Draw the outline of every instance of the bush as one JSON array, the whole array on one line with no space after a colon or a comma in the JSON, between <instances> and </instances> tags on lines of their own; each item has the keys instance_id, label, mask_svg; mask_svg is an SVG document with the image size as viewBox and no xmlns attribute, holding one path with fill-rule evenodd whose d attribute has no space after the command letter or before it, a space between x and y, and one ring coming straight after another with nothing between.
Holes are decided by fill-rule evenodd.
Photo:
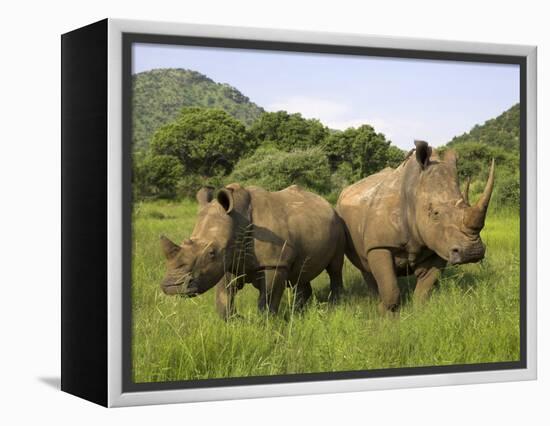
<instances>
[{"instance_id":1,"label":"bush","mask_svg":"<svg viewBox=\"0 0 550 426\"><path fill-rule=\"evenodd\" d=\"M324 150L327 154L332 170L335 171L343 164L349 164L349 178L355 181L379 171L389 166L396 167L404 158L404 152L400 149L391 145L391 142L386 139L384 135L375 131L374 128L368 125L363 125L357 128L350 128L344 131L332 133L327 139L324 144Z\"/></svg>"},{"instance_id":2,"label":"bush","mask_svg":"<svg viewBox=\"0 0 550 426\"><path fill-rule=\"evenodd\" d=\"M520 181L518 173L511 173L506 171L502 172L496 169L495 174L495 183L489 207L491 211L498 211L504 209L518 210L520 205ZM469 193L470 203L473 204L479 199L485 187L487 181L486 176L482 179L477 179L471 182Z\"/></svg>"},{"instance_id":3,"label":"bush","mask_svg":"<svg viewBox=\"0 0 550 426\"><path fill-rule=\"evenodd\" d=\"M494 203L497 207L501 207L505 206L519 209L520 203L520 179L518 173L501 173L495 177L495 186L493 195L494 199Z\"/></svg>"},{"instance_id":4,"label":"bush","mask_svg":"<svg viewBox=\"0 0 550 426\"><path fill-rule=\"evenodd\" d=\"M183 175L183 168L178 159L169 155L154 155L136 154L134 157L134 168L133 181L134 197L137 198L149 197L170 198L175 195L177 183Z\"/></svg>"},{"instance_id":5,"label":"bush","mask_svg":"<svg viewBox=\"0 0 550 426\"><path fill-rule=\"evenodd\" d=\"M305 149L320 146L329 133L328 128L323 125L319 120L303 118L300 113L290 114L285 111L279 111L277 112L267 112L262 114L252 125L250 129L250 134L256 145L262 147L269 146L273 146L278 149L289 152L298 149Z\"/></svg>"},{"instance_id":6,"label":"bush","mask_svg":"<svg viewBox=\"0 0 550 426\"><path fill-rule=\"evenodd\" d=\"M486 180L492 159L495 158L496 170L498 175L513 173L519 168L519 157L517 152L506 150L497 146L491 146L483 143L471 141L467 141L447 147L447 146L439 148L438 152L442 155L444 151L450 148L454 149L458 155L458 170L459 178L463 180L469 177L473 179Z\"/></svg>"},{"instance_id":7,"label":"bush","mask_svg":"<svg viewBox=\"0 0 550 426\"><path fill-rule=\"evenodd\" d=\"M352 184L357 181L352 177L354 176L352 168L349 163L343 163L331 174L330 192L326 196L327 200L332 204L335 205L342 190L346 187Z\"/></svg>"},{"instance_id":8,"label":"bush","mask_svg":"<svg viewBox=\"0 0 550 426\"><path fill-rule=\"evenodd\" d=\"M194 199L196 194L199 189L205 186L212 186L216 188L223 186L223 177L219 176L209 177L205 177L194 174L190 174L183 177L178 181L176 191L175 191L177 196L183 198L189 198Z\"/></svg>"},{"instance_id":9,"label":"bush","mask_svg":"<svg viewBox=\"0 0 550 426\"><path fill-rule=\"evenodd\" d=\"M318 148L288 152L281 151L274 148L260 148L253 155L238 162L232 174L226 178L226 182L237 182L244 186L256 185L270 191L281 190L293 184L297 184L318 193L329 193L331 184L331 175L328 161L324 153Z\"/></svg>"},{"instance_id":10,"label":"bush","mask_svg":"<svg viewBox=\"0 0 550 426\"><path fill-rule=\"evenodd\" d=\"M178 159L186 173L209 177L229 174L234 165L240 157L250 152L251 148L249 136L244 125L223 110L199 108L183 108L176 120L158 129L152 137L151 148L153 155L168 155Z\"/></svg>"}]
</instances>

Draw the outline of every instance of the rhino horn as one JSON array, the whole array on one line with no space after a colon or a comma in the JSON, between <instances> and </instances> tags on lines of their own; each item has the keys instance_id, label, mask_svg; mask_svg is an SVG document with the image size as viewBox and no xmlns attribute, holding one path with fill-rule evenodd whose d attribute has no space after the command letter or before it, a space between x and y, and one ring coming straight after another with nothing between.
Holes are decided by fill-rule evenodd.
<instances>
[{"instance_id":1,"label":"rhino horn","mask_svg":"<svg viewBox=\"0 0 550 426\"><path fill-rule=\"evenodd\" d=\"M471 177L469 176L466 181L465 187L463 193L463 198L465 203L469 206L469 189L471 181Z\"/></svg>"},{"instance_id":2,"label":"rhino horn","mask_svg":"<svg viewBox=\"0 0 550 426\"><path fill-rule=\"evenodd\" d=\"M169 260L175 257L177 254L181 249L182 248L163 235L160 238L161 247L164 253L165 257Z\"/></svg>"},{"instance_id":3,"label":"rhino horn","mask_svg":"<svg viewBox=\"0 0 550 426\"><path fill-rule=\"evenodd\" d=\"M476 231L480 230L483 228L488 207L494 185L494 176L495 162L493 158L488 179L483 193L478 201L475 205L468 208L465 214L464 221L465 226Z\"/></svg>"}]
</instances>

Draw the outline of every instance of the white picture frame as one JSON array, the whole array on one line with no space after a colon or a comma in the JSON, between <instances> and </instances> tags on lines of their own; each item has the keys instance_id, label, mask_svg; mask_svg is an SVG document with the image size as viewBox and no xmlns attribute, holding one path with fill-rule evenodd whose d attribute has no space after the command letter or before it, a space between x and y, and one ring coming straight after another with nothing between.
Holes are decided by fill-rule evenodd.
<instances>
[{"instance_id":1,"label":"white picture frame","mask_svg":"<svg viewBox=\"0 0 550 426\"><path fill-rule=\"evenodd\" d=\"M106 23L107 33L107 68L106 72L107 120L107 152L106 167L107 171L106 284L107 329L105 342L107 356L106 399L99 402L110 407L281 396L390 389L431 386L533 380L537 378L537 268L537 198L536 142L537 52L534 46L479 43L347 34L324 33L265 29L108 19ZM461 55L502 55L523 58L526 85L522 105L526 110L525 131L526 226L525 283L525 316L526 326L525 345L525 368L484 371L470 371L438 372L399 376L337 379L248 385L213 386L196 388L127 391L124 387L123 364L125 360L123 350L123 263L124 253L123 232L123 165L124 161L123 142L123 75L124 47L123 38L127 34L160 36L209 38L299 44L360 47L408 52L442 53ZM65 389L73 394L77 390Z\"/></svg>"}]
</instances>

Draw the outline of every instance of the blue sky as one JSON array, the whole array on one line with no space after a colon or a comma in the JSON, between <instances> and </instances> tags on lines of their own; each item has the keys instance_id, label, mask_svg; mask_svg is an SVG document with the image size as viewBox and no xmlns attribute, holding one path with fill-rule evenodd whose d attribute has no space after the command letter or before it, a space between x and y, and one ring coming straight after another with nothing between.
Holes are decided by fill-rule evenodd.
<instances>
[{"instance_id":1,"label":"blue sky","mask_svg":"<svg viewBox=\"0 0 550 426\"><path fill-rule=\"evenodd\" d=\"M217 82L230 84L268 111L286 110L290 112L299 112L307 118L317 118L330 128L343 129L369 123L403 149L411 149L414 139L423 139L436 146L448 142L452 137L470 130L474 125L496 116L519 101L519 66L442 61L380 58L337 55L293 53L253 50L174 46L149 44L135 44L133 48L133 73L159 68L184 68L201 72Z\"/></svg>"}]
</instances>

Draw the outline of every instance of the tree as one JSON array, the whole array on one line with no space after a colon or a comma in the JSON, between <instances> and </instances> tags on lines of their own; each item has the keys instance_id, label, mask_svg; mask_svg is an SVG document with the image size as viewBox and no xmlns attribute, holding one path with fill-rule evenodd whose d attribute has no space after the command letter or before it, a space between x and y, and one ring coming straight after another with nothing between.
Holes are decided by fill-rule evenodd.
<instances>
[{"instance_id":1,"label":"tree","mask_svg":"<svg viewBox=\"0 0 550 426\"><path fill-rule=\"evenodd\" d=\"M496 146L474 141L466 141L459 143L442 147L438 151L442 154L447 149L452 148L458 153L458 170L459 178L463 180L469 177L474 180L478 179L484 181L487 177L491 160L495 159L498 174L504 172L513 174L519 168L519 153Z\"/></svg>"},{"instance_id":2,"label":"tree","mask_svg":"<svg viewBox=\"0 0 550 426\"><path fill-rule=\"evenodd\" d=\"M296 150L292 152L285 152L272 147L264 147L258 149L253 155L238 162L232 174L227 178L227 182L238 182L242 185L256 185L270 191L281 190L293 184L298 184L317 193L328 193L330 189L330 168L326 157L320 148L312 148L305 150Z\"/></svg>"},{"instance_id":3,"label":"tree","mask_svg":"<svg viewBox=\"0 0 550 426\"><path fill-rule=\"evenodd\" d=\"M244 125L224 111L216 109L207 109L194 107L182 109L176 120L158 129L153 136L151 146L152 154L157 155L167 155L177 159L186 174L197 174L206 177L224 175L230 173L234 165L241 156L247 154L251 149L250 139Z\"/></svg>"},{"instance_id":4,"label":"tree","mask_svg":"<svg viewBox=\"0 0 550 426\"><path fill-rule=\"evenodd\" d=\"M133 186L138 196L150 196L165 197L169 198L174 196L178 182L183 177L183 167L176 157L168 155L152 155L136 154L134 157L134 163Z\"/></svg>"},{"instance_id":5,"label":"tree","mask_svg":"<svg viewBox=\"0 0 550 426\"><path fill-rule=\"evenodd\" d=\"M305 149L320 146L330 132L319 120L313 119L304 119L300 113L290 114L285 111L279 111L277 112L267 112L262 114L250 127L250 133L252 138L258 146L273 146L278 149L289 152L298 149Z\"/></svg>"},{"instance_id":6,"label":"tree","mask_svg":"<svg viewBox=\"0 0 550 426\"><path fill-rule=\"evenodd\" d=\"M388 148L386 166L392 167L394 168L398 166L404 161L406 153L401 149L396 146L392 145L391 144Z\"/></svg>"},{"instance_id":7,"label":"tree","mask_svg":"<svg viewBox=\"0 0 550 426\"><path fill-rule=\"evenodd\" d=\"M351 175L346 177L351 181L357 180L381 170L386 167L398 165L404 158L404 152L398 148L391 145L391 142L386 140L383 134L375 132L374 128L369 125L363 125L357 128L350 128L345 131L332 133L327 139L324 145L324 149L331 165L332 171L341 170L348 170ZM349 164L349 167L343 168L340 166L344 163Z\"/></svg>"}]
</instances>

